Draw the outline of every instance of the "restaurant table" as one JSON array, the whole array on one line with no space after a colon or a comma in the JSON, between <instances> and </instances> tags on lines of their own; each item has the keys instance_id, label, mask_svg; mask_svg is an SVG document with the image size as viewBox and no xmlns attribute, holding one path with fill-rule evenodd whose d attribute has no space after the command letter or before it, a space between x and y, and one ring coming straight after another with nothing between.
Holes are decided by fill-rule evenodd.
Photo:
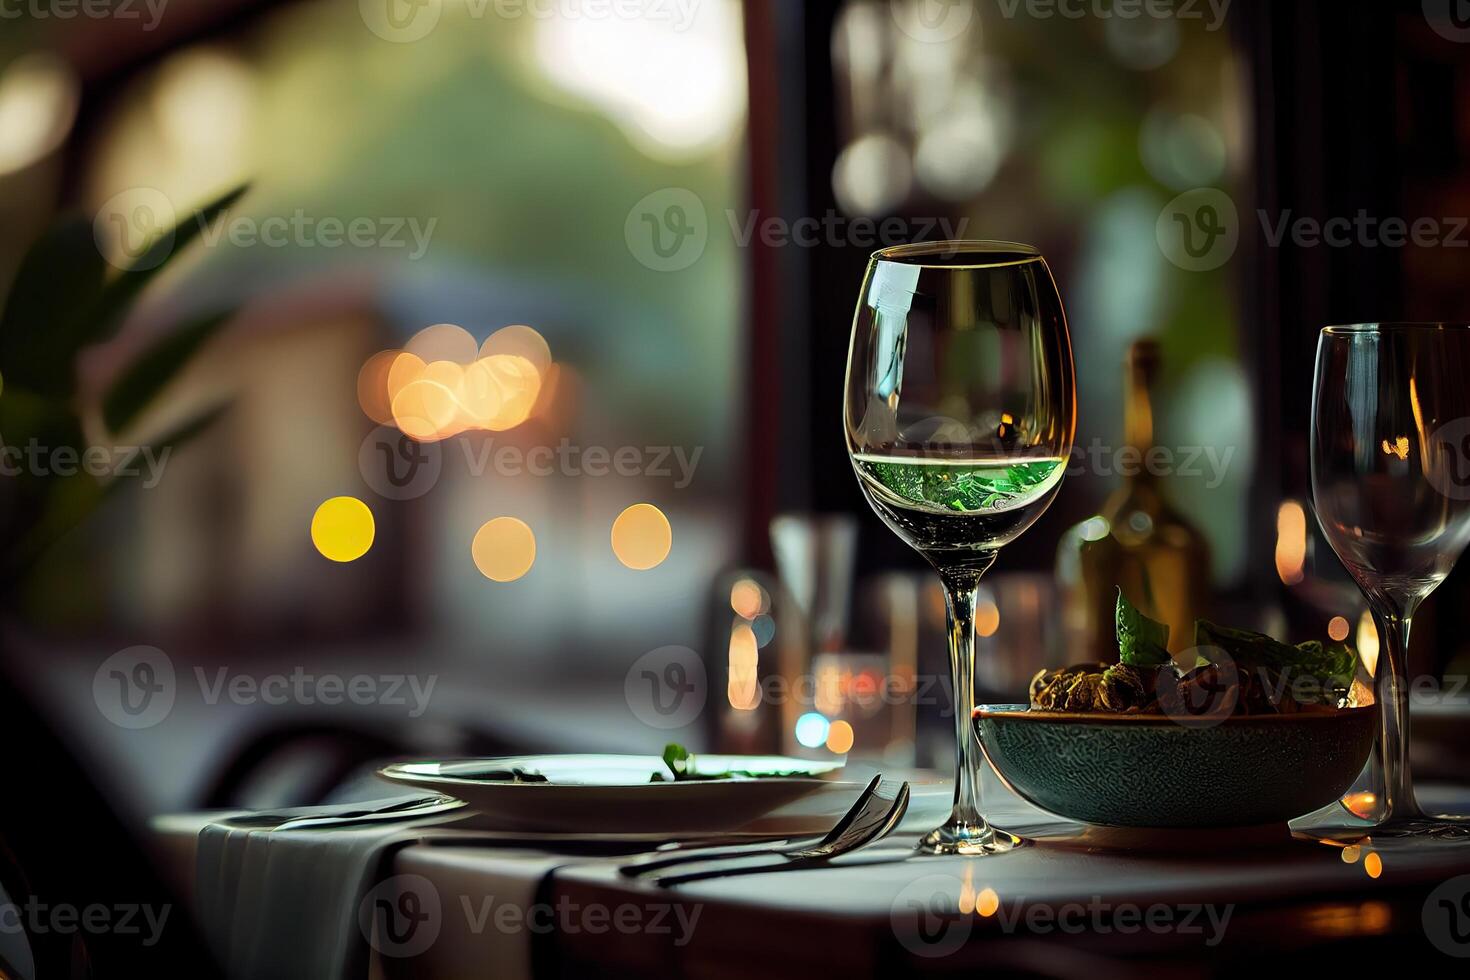
<instances>
[{"instance_id":1,"label":"restaurant table","mask_svg":"<svg viewBox=\"0 0 1470 980\"><path fill-rule=\"evenodd\" d=\"M247 898L227 913L247 919L269 906L277 913L267 932L224 952L231 964L253 963L283 925L316 931L283 944L282 964L296 963L304 944L361 946L360 975L373 978L654 976L729 977L866 977L984 970L987 977L1217 976L1247 968L1357 963L1391 956L1398 963L1456 968L1470 952L1470 935L1447 929L1432 914L1442 901L1470 906L1470 843L1460 840L1369 838L1356 844L1225 829L1178 835L1104 838L1024 804L990 776L986 786L987 809L996 824L1044 841L986 858L914 856L913 843L947 813L951 786L939 777L919 775L908 815L892 838L822 867L702 881L665 888L621 876L616 869L649 845L533 840L517 835L433 825L397 827L380 871L345 896L337 927L322 926L293 886L271 892L272 859L269 834L238 850L226 871L197 867L200 831L221 816L195 813L155 821L166 856L192 885L196 903L205 889ZM419 919L419 926L395 936L367 926L354 935L353 919L372 902ZM1470 788L1429 787L1420 790L1424 803L1457 813L1470 809ZM824 815L792 805L796 818L831 822L845 801L827 796ZM321 854L352 846L338 831L322 831ZM202 916L211 935L231 931L217 907Z\"/></svg>"}]
</instances>

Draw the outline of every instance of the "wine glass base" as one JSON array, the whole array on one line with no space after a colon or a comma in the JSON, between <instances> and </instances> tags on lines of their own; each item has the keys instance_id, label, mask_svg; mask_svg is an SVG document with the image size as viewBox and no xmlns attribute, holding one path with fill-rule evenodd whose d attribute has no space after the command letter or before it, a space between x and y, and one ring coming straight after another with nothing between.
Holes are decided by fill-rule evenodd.
<instances>
[{"instance_id":1,"label":"wine glass base","mask_svg":"<svg viewBox=\"0 0 1470 980\"><path fill-rule=\"evenodd\" d=\"M980 856L1004 853L1027 844L1024 839L982 823L978 825L964 824L947 824L927 834L917 846L917 853L935 855L961 855Z\"/></svg>"},{"instance_id":2,"label":"wine glass base","mask_svg":"<svg viewBox=\"0 0 1470 980\"><path fill-rule=\"evenodd\" d=\"M1375 838L1419 838L1452 841L1470 841L1470 817L1454 815L1417 815L1404 817L1394 817L1369 829L1368 834Z\"/></svg>"}]
</instances>

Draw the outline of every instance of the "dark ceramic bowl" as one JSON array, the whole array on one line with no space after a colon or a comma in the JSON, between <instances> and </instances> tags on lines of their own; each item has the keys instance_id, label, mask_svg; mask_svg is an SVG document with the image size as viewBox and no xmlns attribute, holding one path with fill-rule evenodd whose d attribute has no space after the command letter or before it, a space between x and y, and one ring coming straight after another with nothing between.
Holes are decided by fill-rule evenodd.
<instances>
[{"instance_id":1,"label":"dark ceramic bowl","mask_svg":"<svg viewBox=\"0 0 1470 980\"><path fill-rule=\"evenodd\" d=\"M1234 716L1210 727L1186 726L1165 715L1075 714L1028 710L1026 705L982 705L974 713L975 728L987 760L1006 784L1029 802L1067 818L1093 824L1123 827L1194 828L1275 824L1312 812L1341 798L1360 774L1373 746L1378 715L1372 706L1319 714Z\"/></svg>"}]
</instances>

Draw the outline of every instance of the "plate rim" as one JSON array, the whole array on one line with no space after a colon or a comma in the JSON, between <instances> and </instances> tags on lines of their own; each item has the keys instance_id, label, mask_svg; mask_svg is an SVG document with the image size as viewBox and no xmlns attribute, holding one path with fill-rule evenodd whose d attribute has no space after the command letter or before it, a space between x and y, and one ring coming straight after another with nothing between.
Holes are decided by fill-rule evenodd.
<instances>
[{"instance_id":1,"label":"plate rim","mask_svg":"<svg viewBox=\"0 0 1470 980\"><path fill-rule=\"evenodd\" d=\"M420 785L431 781L434 785L487 787L528 787L589 790L629 789L648 787L686 787L747 784L820 783L834 786L859 785L858 781L827 778L832 773L840 773L846 766L845 762L833 764L831 768L820 774L792 776L786 775L737 779L708 779L605 783L530 782L478 779L462 776L404 772L405 766L442 765L453 763L491 762L501 759L517 759L535 757L526 755L431 760L425 759L402 760L381 766L374 772L378 777L397 784ZM627 755L626 758L659 758L651 755ZM584 755L597 753L567 753L567 755ZM546 753L540 755L551 756L556 753Z\"/></svg>"}]
</instances>

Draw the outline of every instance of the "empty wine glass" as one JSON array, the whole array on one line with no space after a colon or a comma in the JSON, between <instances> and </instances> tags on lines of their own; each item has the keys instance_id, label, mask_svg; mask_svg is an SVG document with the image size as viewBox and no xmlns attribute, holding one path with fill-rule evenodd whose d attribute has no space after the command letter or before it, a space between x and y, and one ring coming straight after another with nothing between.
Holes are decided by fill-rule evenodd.
<instances>
[{"instance_id":1,"label":"empty wine glass","mask_svg":"<svg viewBox=\"0 0 1470 980\"><path fill-rule=\"evenodd\" d=\"M1049 506L1063 478L1075 431L1074 371L1067 324L1055 282L1041 254L1031 246L999 242L942 242L894 247L877 252L870 262L855 317L848 360L844 417L849 454L863 492L882 520L935 567L946 590L957 747L957 774L950 820L925 838L920 848L934 853L982 854L1008 850L1018 839L989 827L980 812L978 794L979 747L972 732L975 606L978 583L1002 547L1030 527Z\"/></svg>"},{"instance_id":2,"label":"empty wine glass","mask_svg":"<svg viewBox=\"0 0 1470 980\"><path fill-rule=\"evenodd\" d=\"M1409 763L1410 727L1406 656L1412 619L1419 604L1443 581L1470 540L1470 333L1465 324L1372 323L1324 328L1319 339L1313 395L1311 470L1315 511L1326 538L1368 601L1381 640L1374 687L1381 720L1376 762L1382 778L1381 830L1401 833L1446 833L1451 818L1425 818L1416 802Z\"/></svg>"}]
</instances>

